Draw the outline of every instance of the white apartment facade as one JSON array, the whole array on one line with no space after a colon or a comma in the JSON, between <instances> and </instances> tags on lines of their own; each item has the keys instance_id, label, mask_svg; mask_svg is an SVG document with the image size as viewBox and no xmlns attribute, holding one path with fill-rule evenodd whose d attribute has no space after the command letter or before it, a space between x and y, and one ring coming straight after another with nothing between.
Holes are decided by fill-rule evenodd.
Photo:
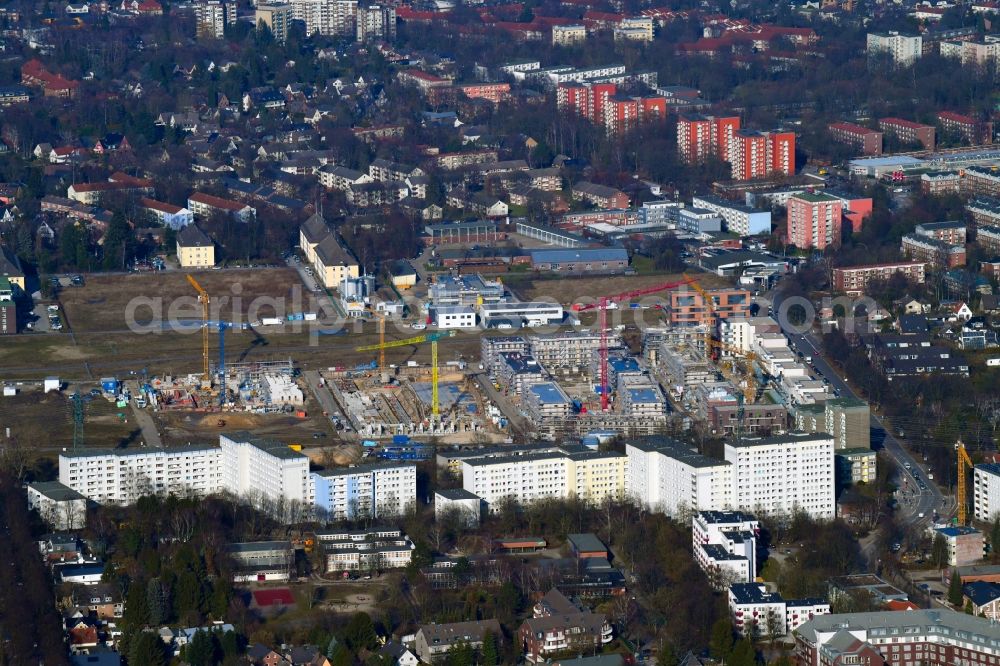
<instances>
[{"instance_id":1,"label":"white apartment facade","mask_svg":"<svg viewBox=\"0 0 1000 666\"><path fill-rule=\"evenodd\" d=\"M239 497L245 498L252 504L259 507L269 504L282 504L286 507L312 505L308 457L284 444L254 437L248 433L233 433L220 436L222 480L221 489Z\"/></svg>"},{"instance_id":2,"label":"white apartment facade","mask_svg":"<svg viewBox=\"0 0 1000 666\"><path fill-rule=\"evenodd\" d=\"M725 445L725 459L733 465L732 500L736 507L761 513L793 513L800 510L817 519L833 519L835 515L835 469L833 436L823 433L793 432L788 434L769 438L748 438Z\"/></svg>"},{"instance_id":3,"label":"white apartment facade","mask_svg":"<svg viewBox=\"0 0 1000 666\"><path fill-rule=\"evenodd\" d=\"M756 551L760 523L753 516L739 512L702 511L692 516L692 543L695 559L717 589L727 589L731 583L754 583L757 567Z\"/></svg>"},{"instance_id":4,"label":"white apartment facade","mask_svg":"<svg viewBox=\"0 0 1000 666\"><path fill-rule=\"evenodd\" d=\"M410 562L414 545L407 535L400 530L391 528L374 527L363 531L329 530L315 532L316 546L322 549L326 565L327 572L352 571L376 571L406 567Z\"/></svg>"},{"instance_id":5,"label":"white apartment facade","mask_svg":"<svg viewBox=\"0 0 1000 666\"><path fill-rule=\"evenodd\" d=\"M586 29L584 25L580 24L574 25L556 25L552 27L552 44L565 46L586 41Z\"/></svg>"},{"instance_id":6,"label":"white apartment facade","mask_svg":"<svg viewBox=\"0 0 1000 666\"><path fill-rule=\"evenodd\" d=\"M63 451L59 457L59 482L98 504L131 504L143 495L189 495L202 496L217 492L221 486L221 448L213 446L192 446L163 449L142 448L133 450L89 449Z\"/></svg>"},{"instance_id":7,"label":"white apartment facade","mask_svg":"<svg viewBox=\"0 0 1000 666\"><path fill-rule=\"evenodd\" d=\"M389 518L400 515L416 503L416 466L411 463L386 463L371 465L361 465L344 468L334 468L311 473L315 507L334 519Z\"/></svg>"},{"instance_id":8,"label":"white apartment facade","mask_svg":"<svg viewBox=\"0 0 1000 666\"><path fill-rule=\"evenodd\" d=\"M85 527L86 517L87 499L78 492L57 481L32 483L25 485L29 509L37 510L44 522L54 530L76 530Z\"/></svg>"},{"instance_id":9,"label":"white apartment facade","mask_svg":"<svg viewBox=\"0 0 1000 666\"><path fill-rule=\"evenodd\" d=\"M569 449L557 450L532 454L475 458L462 461L463 489L483 499L491 513L497 511L502 500L509 498L526 505L542 499L577 497L599 505L605 498L620 499L625 495L627 457L619 453Z\"/></svg>"},{"instance_id":10,"label":"white apartment facade","mask_svg":"<svg viewBox=\"0 0 1000 666\"><path fill-rule=\"evenodd\" d=\"M985 522L992 522L1000 512L1000 464L995 463L979 464L974 467L974 481L973 512L976 519Z\"/></svg>"},{"instance_id":11,"label":"white apartment facade","mask_svg":"<svg viewBox=\"0 0 1000 666\"><path fill-rule=\"evenodd\" d=\"M885 53L890 55L894 62L903 65L909 65L922 56L922 37L918 35L907 35L892 31L887 33L868 33L867 38L867 51L870 56L879 53Z\"/></svg>"},{"instance_id":12,"label":"white apartment facade","mask_svg":"<svg viewBox=\"0 0 1000 666\"><path fill-rule=\"evenodd\" d=\"M719 461L694 452L683 443L663 438L645 438L626 443L627 469L627 490L629 495L651 511L657 511L673 516L683 516L689 511L722 510L732 508L732 475L733 465L726 461Z\"/></svg>"},{"instance_id":13,"label":"white apartment facade","mask_svg":"<svg viewBox=\"0 0 1000 666\"><path fill-rule=\"evenodd\" d=\"M292 16L294 20L298 20L304 22L306 35L310 36L317 33L324 36L341 35L353 35L355 31L355 24L358 7L357 0L291 0Z\"/></svg>"},{"instance_id":14,"label":"white apartment facade","mask_svg":"<svg viewBox=\"0 0 1000 666\"><path fill-rule=\"evenodd\" d=\"M755 339L758 333L771 333L781 331L778 324L772 317L765 316L761 317L731 317L719 321L719 328L721 341L728 346L745 353L753 350ZM730 353L724 349L723 353L728 355Z\"/></svg>"}]
</instances>

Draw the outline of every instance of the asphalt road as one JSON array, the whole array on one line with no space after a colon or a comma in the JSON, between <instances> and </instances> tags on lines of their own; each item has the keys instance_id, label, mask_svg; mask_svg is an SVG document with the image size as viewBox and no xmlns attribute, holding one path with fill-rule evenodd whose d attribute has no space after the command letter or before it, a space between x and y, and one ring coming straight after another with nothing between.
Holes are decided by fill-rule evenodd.
<instances>
[{"instance_id":1,"label":"asphalt road","mask_svg":"<svg viewBox=\"0 0 1000 666\"><path fill-rule=\"evenodd\" d=\"M495 389L487 373L481 371L474 374L474 378L477 382L483 395L490 399L497 406L507 419L510 427L510 431L525 434L532 432L532 427L525 418L521 416L517 409L505 395Z\"/></svg>"},{"instance_id":2,"label":"asphalt road","mask_svg":"<svg viewBox=\"0 0 1000 666\"><path fill-rule=\"evenodd\" d=\"M344 416L337 404L330 390L320 383L321 378L319 372L315 370L306 370L303 374L312 393L319 403L322 409L329 417L334 416Z\"/></svg>"},{"instance_id":3,"label":"asphalt road","mask_svg":"<svg viewBox=\"0 0 1000 666\"><path fill-rule=\"evenodd\" d=\"M896 464L896 478L898 485L911 500L899 502L899 516L903 523L920 530L930 525L935 509L943 515L950 515L954 504L945 498L935 483L926 479L926 475L921 471L917 461L884 424L882 417L873 412L870 421L872 448L880 447ZM795 349L812 358L812 365L815 373L828 381L830 386L839 391L840 396L845 398L866 399L857 394L846 380L845 376L830 364L821 354L821 341L813 332L802 334L792 329L788 322L779 322ZM775 298L775 313L780 305L780 298ZM926 488L921 490L919 483L922 479Z\"/></svg>"}]
</instances>

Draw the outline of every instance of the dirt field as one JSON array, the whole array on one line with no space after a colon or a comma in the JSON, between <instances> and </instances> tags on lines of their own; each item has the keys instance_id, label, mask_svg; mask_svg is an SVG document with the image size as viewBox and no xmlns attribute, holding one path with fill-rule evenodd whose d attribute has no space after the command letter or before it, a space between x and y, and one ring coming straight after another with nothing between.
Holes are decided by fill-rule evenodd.
<instances>
[{"instance_id":1,"label":"dirt field","mask_svg":"<svg viewBox=\"0 0 1000 666\"><path fill-rule=\"evenodd\" d=\"M50 454L73 445L73 408L68 396L56 393L43 394L40 390L29 390L12 397L0 397L0 428L10 428L12 436L32 453L37 455ZM102 398L98 398L85 403L84 418L84 445L90 447L115 447L129 444L139 436L140 431L138 425L134 423L128 410L118 410L114 404ZM122 411L127 418L124 422L116 415Z\"/></svg>"},{"instance_id":2,"label":"dirt field","mask_svg":"<svg viewBox=\"0 0 1000 666\"><path fill-rule=\"evenodd\" d=\"M162 299L163 318L167 317L172 303L180 309L178 317L184 319L201 319L200 307L195 301L197 293L188 282L183 271L122 275L89 275L84 287L63 289L59 297L70 327L74 333L127 330L126 311L130 301L137 297ZM288 312L303 311L303 307L295 308L293 303L308 304L296 271L286 268L245 270L206 271L191 273L212 298L212 319L247 321L248 315L256 318L274 316L274 305L254 301L260 297L284 300ZM136 310L136 318L148 317L149 307Z\"/></svg>"},{"instance_id":3,"label":"dirt field","mask_svg":"<svg viewBox=\"0 0 1000 666\"><path fill-rule=\"evenodd\" d=\"M522 298L528 300L555 300L564 305L568 305L583 299L595 300L601 296L641 289L664 283L680 281L684 279L682 275L640 275L632 276L579 277L552 279L531 279L523 283L519 281L512 285ZM730 284L725 279L699 272L696 276L701 286L707 289Z\"/></svg>"}]
</instances>

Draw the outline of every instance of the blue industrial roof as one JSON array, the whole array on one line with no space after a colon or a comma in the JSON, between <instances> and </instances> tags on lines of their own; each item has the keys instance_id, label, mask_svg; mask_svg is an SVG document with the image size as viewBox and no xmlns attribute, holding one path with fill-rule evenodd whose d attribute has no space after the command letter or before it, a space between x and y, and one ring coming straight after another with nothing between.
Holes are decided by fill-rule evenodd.
<instances>
[{"instance_id":1,"label":"blue industrial roof","mask_svg":"<svg viewBox=\"0 0 1000 666\"><path fill-rule=\"evenodd\" d=\"M851 165L857 166L872 167L903 165L912 165L921 163L922 160L909 156L896 156L892 157L883 157L861 158L850 160Z\"/></svg>"},{"instance_id":2,"label":"blue industrial roof","mask_svg":"<svg viewBox=\"0 0 1000 666\"><path fill-rule=\"evenodd\" d=\"M974 528L965 526L959 526L957 527L951 527L937 528L935 531L947 537L955 537L977 533L980 532Z\"/></svg>"},{"instance_id":3,"label":"blue industrial roof","mask_svg":"<svg viewBox=\"0 0 1000 666\"><path fill-rule=\"evenodd\" d=\"M609 364L614 370L614 371L619 373L639 370L638 362L633 357L628 357L624 358L619 358L609 359Z\"/></svg>"},{"instance_id":4,"label":"blue industrial roof","mask_svg":"<svg viewBox=\"0 0 1000 666\"><path fill-rule=\"evenodd\" d=\"M529 390L536 395L543 404L564 404L570 402L555 383L549 382L535 384L530 386Z\"/></svg>"},{"instance_id":5,"label":"blue industrial roof","mask_svg":"<svg viewBox=\"0 0 1000 666\"><path fill-rule=\"evenodd\" d=\"M628 389L631 401L639 403L644 403L657 402L659 398L655 390L651 388L631 388L633 389Z\"/></svg>"},{"instance_id":6,"label":"blue industrial roof","mask_svg":"<svg viewBox=\"0 0 1000 666\"><path fill-rule=\"evenodd\" d=\"M628 252L622 248L595 248L593 249L568 249L534 250L530 252L532 263L556 263L586 261L609 262L628 261Z\"/></svg>"}]
</instances>

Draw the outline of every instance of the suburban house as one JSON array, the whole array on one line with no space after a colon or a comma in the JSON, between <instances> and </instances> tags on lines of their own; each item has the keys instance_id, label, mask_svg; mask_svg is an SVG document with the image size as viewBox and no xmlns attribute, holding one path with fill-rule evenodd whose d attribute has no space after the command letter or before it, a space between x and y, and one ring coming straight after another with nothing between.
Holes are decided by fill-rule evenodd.
<instances>
[{"instance_id":1,"label":"suburban house","mask_svg":"<svg viewBox=\"0 0 1000 666\"><path fill-rule=\"evenodd\" d=\"M488 631L499 641L503 635L499 622L495 619L484 620L442 624L430 624L421 626L417 632L414 647L417 655L423 663L431 663L437 658L446 655L449 650L457 644L464 643L475 649L481 648L484 636Z\"/></svg>"},{"instance_id":2,"label":"suburban house","mask_svg":"<svg viewBox=\"0 0 1000 666\"><path fill-rule=\"evenodd\" d=\"M186 208L148 198L141 198L139 201L140 206L146 210L150 217L166 227L177 230L189 225L193 223L194 215L192 211Z\"/></svg>"},{"instance_id":3,"label":"suburban house","mask_svg":"<svg viewBox=\"0 0 1000 666\"><path fill-rule=\"evenodd\" d=\"M230 200L199 192L195 192L189 196L187 206L192 212L195 217L207 217L217 213L231 216L242 222L248 222L256 218L256 209L244 203Z\"/></svg>"},{"instance_id":4,"label":"suburban house","mask_svg":"<svg viewBox=\"0 0 1000 666\"><path fill-rule=\"evenodd\" d=\"M533 610L535 617L524 621L518 631L518 636L524 650L526 661L541 664L557 654L569 652L581 653L598 651L613 640L613 630L603 614L594 613L581 606L576 605L556 589L552 589L535 606Z\"/></svg>"},{"instance_id":5,"label":"suburban house","mask_svg":"<svg viewBox=\"0 0 1000 666\"><path fill-rule=\"evenodd\" d=\"M613 188L585 181L581 181L574 185L572 191L573 199L586 201L600 208L609 209L625 209L629 207L630 201L628 195L621 191Z\"/></svg>"}]
</instances>

